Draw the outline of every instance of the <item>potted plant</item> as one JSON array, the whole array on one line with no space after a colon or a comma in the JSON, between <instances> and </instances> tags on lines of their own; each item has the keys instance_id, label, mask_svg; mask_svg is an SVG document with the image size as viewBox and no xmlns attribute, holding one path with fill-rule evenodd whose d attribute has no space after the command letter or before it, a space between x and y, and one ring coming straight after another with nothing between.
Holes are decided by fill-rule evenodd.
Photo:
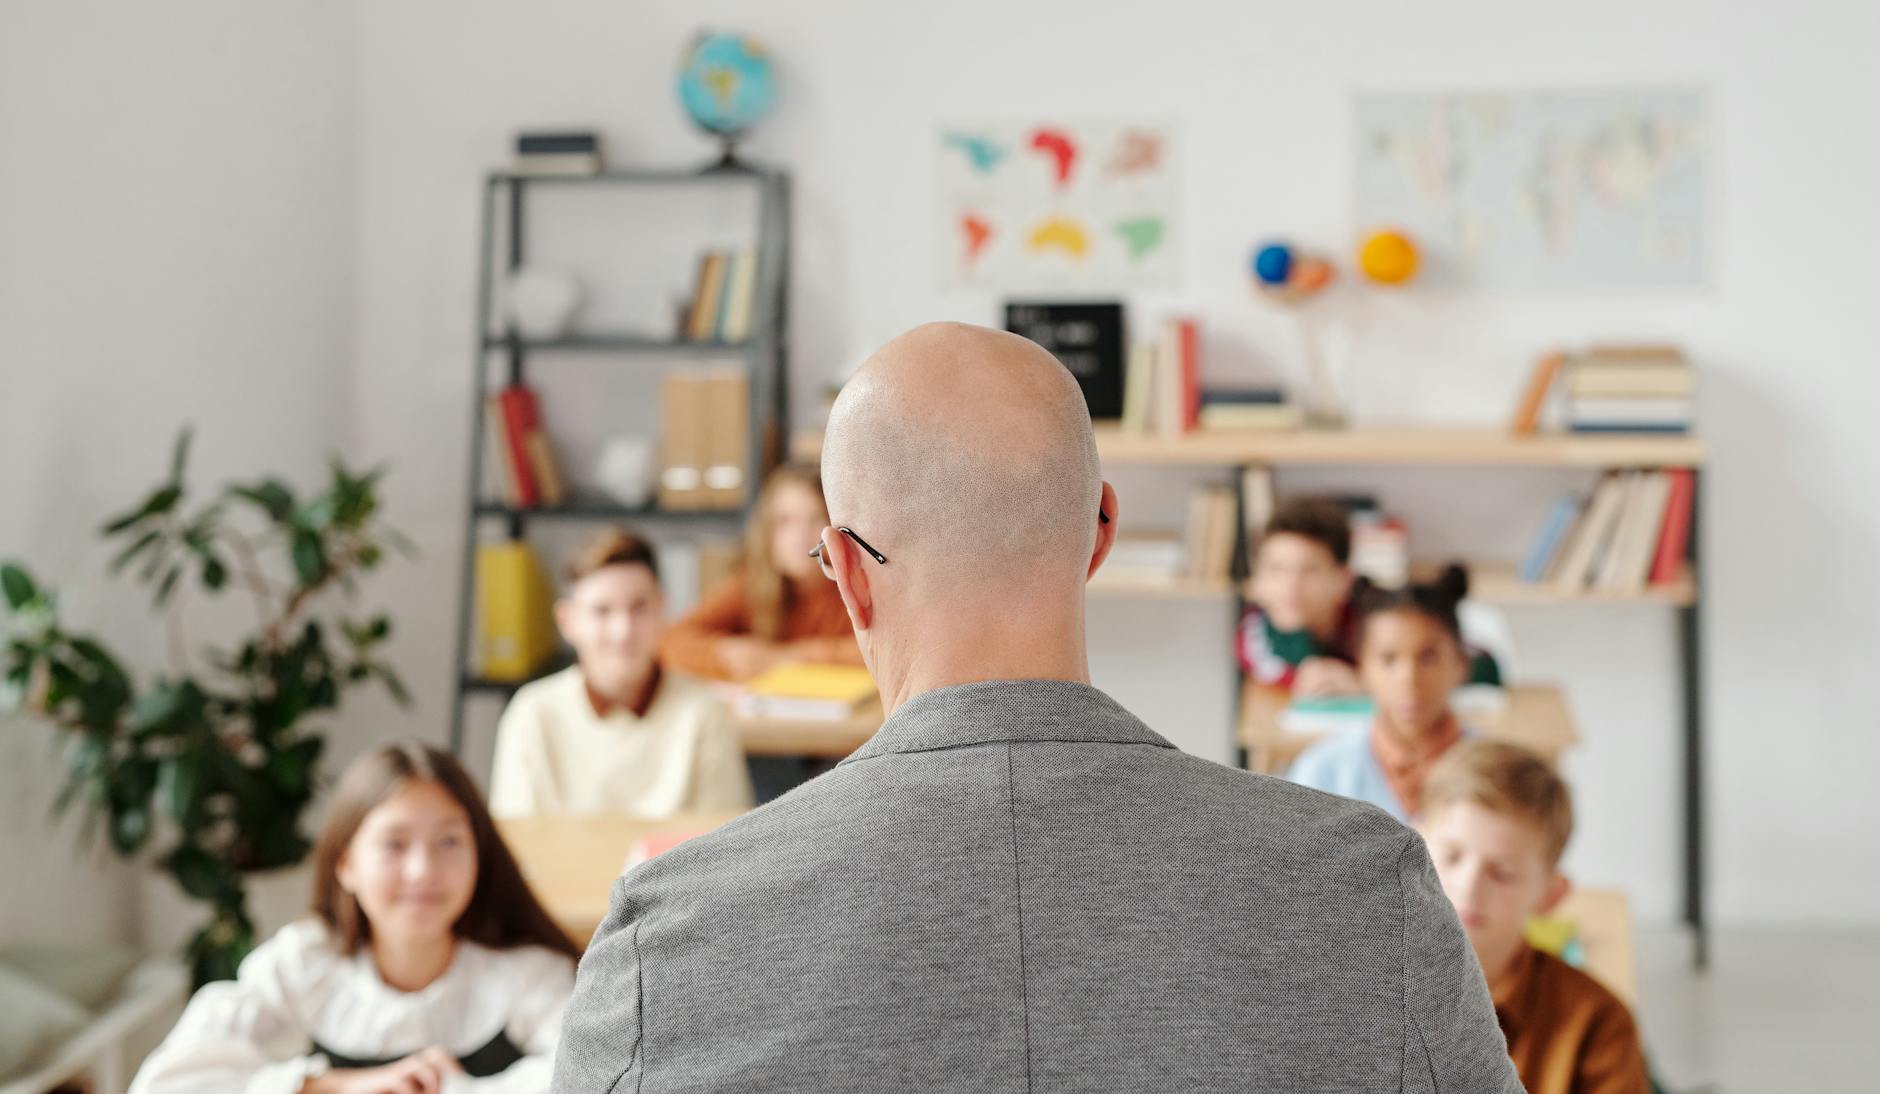
<instances>
[{"instance_id":1,"label":"potted plant","mask_svg":"<svg viewBox=\"0 0 1880 1094\"><path fill-rule=\"evenodd\" d=\"M298 864L311 848L300 821L318 786L324 740L312 723L337 708L348 689L376 680L402 703L408 701L398 676L379 656L391 626L383 614L360 618L340 610L356 591L356 578L380 564L387 546L404 542L378 520L380 470L357 475L335 459L322 490L303 498L277 479L230 485L198 506L186 508L185 468L190 436L186 430L175 444L168 478L137 507L104 525L101 535L119 545L111 569L132 574L166 624L168 670L141 684L101 642L61 627L56 597L20 565L0 563L0 600L8 614L0 658L0 706L31 711L68 733L65 779L56 807L82 806L88 839L101 823L113 850L129 857L158 842L156 861L191 898L208 904L208 920L187 946L195 982L231 978L254 942L243 875ZM230 644L194 651L186 640L184 607L195 589L208 596L237 593L252 603L253 626Z\"/></svg>"}]
</instances>

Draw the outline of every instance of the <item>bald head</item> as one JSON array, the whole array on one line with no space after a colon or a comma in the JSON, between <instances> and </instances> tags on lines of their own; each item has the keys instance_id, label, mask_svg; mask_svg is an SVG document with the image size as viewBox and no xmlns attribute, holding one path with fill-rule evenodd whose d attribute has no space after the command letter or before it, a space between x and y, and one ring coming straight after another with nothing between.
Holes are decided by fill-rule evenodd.
<instances>
[{"instance_id":1,"label":"bald head","mask_svg":"<svg viewBox=\"0 0 1880 1094\"><path fill-rule=\"evenodd\" d=\"M908 559L905 580L954 582L970 576L976 590L995 592L1003 584L1022 590L1058 573L1081 583L1093 548L1102 482L1088 411L1074 378L1050 353L1018 335L964 324L936 323L915 328L879 349L844 388L831 413L822 458L824 486L833 522L850 525L896 563Z\"/></svg>"}]
</instances>

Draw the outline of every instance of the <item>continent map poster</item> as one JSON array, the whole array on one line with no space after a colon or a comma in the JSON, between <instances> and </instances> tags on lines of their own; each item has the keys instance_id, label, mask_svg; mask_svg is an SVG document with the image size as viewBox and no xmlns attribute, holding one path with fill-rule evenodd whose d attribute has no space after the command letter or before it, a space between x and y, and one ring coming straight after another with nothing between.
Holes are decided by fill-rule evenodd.
<instances>
[{"instance_id":1,"label":"continent map poster","mask_svg":"<svg viewBox=\"0 0 1880 1094\"><path fill-rule=\"evenodd\" d=\"M937 248L942 284L1007 289L1068 288L1106 289L1134 285L1171 284L1178 280L1177 187L1174 134L1169 126L1147 123L1042 121L1033 123L946 124L938 129L939 197Z\"/></svg>"}]
</instances>

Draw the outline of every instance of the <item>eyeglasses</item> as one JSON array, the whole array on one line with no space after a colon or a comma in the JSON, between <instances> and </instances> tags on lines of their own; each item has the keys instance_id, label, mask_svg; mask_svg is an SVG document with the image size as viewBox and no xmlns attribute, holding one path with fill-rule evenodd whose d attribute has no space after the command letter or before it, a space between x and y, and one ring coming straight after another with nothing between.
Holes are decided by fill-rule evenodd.
<instances>
[{"instance_id":1,"label":"eyeglasses","mask_svg":"<svg viewBox=\"0 0 1880 1094\"><path fill-rule=\"evenodd\" d=\"M863 549L880 565L887 565L888 559L864 540L850 528L845 526L838 526L835 530L845 535ZM825 576L832 581L836 578L827 554L825 543L820 538L816 547L809 552L809 556L817 560ZM1103 512L1100 507L1098 516L1103 524L1109 524L1111 520L1107 513Z\"/></svg>"},{"instance_id":2,"label":"eyeglasses","mask_svg":"<svg viewBox=\"0 0 1880 1094\"><path fill-rule=\"evenodd\" d=\"M851 529L845 526L839 526L835 530L845 535L860 547L880 565L887 565L888 559L869 544ZM808 553L810 557L817 559L824 575L831 580L835 580L835 574L827 554L826 545L820 538L815 548Z\"/></svg>"}]
</instances>

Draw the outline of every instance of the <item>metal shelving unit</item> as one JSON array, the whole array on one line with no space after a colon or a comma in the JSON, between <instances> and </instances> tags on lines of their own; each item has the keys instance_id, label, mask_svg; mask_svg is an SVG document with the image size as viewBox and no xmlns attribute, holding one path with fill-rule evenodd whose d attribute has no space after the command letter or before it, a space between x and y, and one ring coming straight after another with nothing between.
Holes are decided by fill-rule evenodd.
<instances>
[{"instance_id":1,"label":"metal shelving unit","mask_svg":"<svg viewBox=\"0 0 1880 1094\"><path fill-rule=\"evenodd\" d=\"M450 745L453 753L462 753L467 701L477 695L508 695L518 685L479 678L470 663L475 629L475 562L481 524L500 520L511 539L524 538L531 520L669 522L696 525L740 525L754 505L763 472L781 459L788 431L787 338L790 186L787 174L769 169L716 169L703 172L675 170L618 170L583 176L539 176L497 172L486 177L482 198L466 517L458 618ZM483 482L485 402L495 373L501 384L525 384L535 354L619 354L648 362L713 360L740 361L748 368L750 396L748 451L751 459L742 506L734 509L671 512L652 505L634 507L577 498L553 507L521 508L491 500L494 484ZM550 200L556 191L595 187L635 190L650 187L749 187L757 196L757 284L752 338L740 343L684 341L622 332L588 331L550 339L527 338L497 325L494 277L498 239L505 241L502 269L513 272L527 262L527 226L532 200Z\"/></svg>"}]
</instances>

